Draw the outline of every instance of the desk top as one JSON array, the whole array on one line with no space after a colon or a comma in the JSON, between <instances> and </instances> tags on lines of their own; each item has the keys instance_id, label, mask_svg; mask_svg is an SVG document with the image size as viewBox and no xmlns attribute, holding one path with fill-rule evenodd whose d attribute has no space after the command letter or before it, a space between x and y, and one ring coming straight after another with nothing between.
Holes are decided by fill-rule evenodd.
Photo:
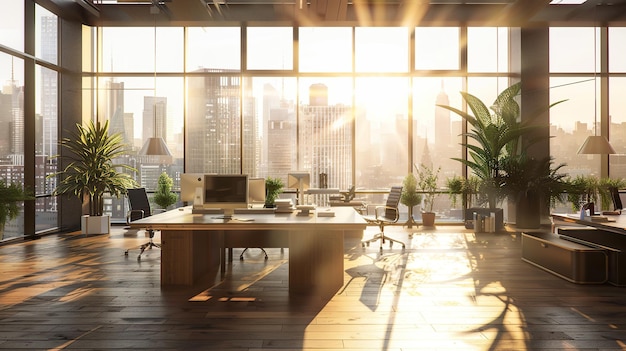
<instances>
[{"instance_id":1,"label":"desk top","mask_svg":"<svg viewBox=\"0 0 626 351\"><path fill-rule=\"evenodd\" d=\"M626 215L602 215L609 219L609 221L601 222L588 219L581 220L579 214L574 214L554 213L550 215L555 219L570 223L574 223L578 224L597 228L626 235Z\"/></svg>"},{"instance_id":2,"label":"desk top","mask_svg":"<svg viewBox=\"0 0 626 351\"><path fill-rule=\"evenodd\" d=\"M298 215L299 211L295 211L291 213L253 214L244 213L233 215L232 219L226 220L215 214L192 214L191 206L188 206L147 217L130 223L130 227L138 229L171 230L266 230L271 229L280 230L301 229L305 228L310 229L347 230L365 230L367 223L352 207L341 207L333 208L334 217L318 217L316 213L304 216ZM319 209L320 212L328 209Z\"/></svg>"}]
</instances>

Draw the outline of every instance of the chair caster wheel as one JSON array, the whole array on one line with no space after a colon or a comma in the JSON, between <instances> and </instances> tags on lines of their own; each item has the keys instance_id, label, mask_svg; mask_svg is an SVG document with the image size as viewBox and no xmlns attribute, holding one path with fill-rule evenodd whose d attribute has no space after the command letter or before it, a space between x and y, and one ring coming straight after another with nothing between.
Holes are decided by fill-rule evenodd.
<instances>
[{"instance_id":1,"label":"chair caster wheel","mask_svg":"<svg viewBox=\"0 0 626 351\"><path fill-rule=\"evenodd\" d=\"M137 259L138 262L141 261L141 256L138 256Z\"/></svg>"},{"instance_id":2,"label":"chair caster wheel","mask_svg":"<svg viewBox=\"0 0 626 351\"><path fill-rule=\"evenodd\" d=\"M124 255L127 256L128 256L129 252L128 254L128 251L125 251Z\"/></svg>"}]
</instances>

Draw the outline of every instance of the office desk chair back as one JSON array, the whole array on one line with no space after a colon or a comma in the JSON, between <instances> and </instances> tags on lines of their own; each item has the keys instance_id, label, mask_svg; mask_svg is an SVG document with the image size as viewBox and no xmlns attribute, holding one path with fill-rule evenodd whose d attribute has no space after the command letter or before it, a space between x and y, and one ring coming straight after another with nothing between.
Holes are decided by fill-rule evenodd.
<instances>
[{"instance_id":1,"label":"office desk chair back","mask_svg":"<svg viewBox=\"0 0 626 351\"><path fill-rule=\"evenodd\" d=\"M609 188L613 202L614 207L614 211L620 215L623 208L623 206L620 195L619 190L617 187L611 187Z\"/></svg>"},{"instance_id":2,"label":"office desk chair back","mask_svg":"<svg viewBox=\"0 0 626 351\"><path fill-rule=\"evenodd\" d=\"M405 243L385 236L384 227L397 222L399 218L399 212L398 208L402 191L402 186L393 186L390 191L384 206L376 206L374 216L362 216L368 223L378 225L380 229L379 233L375 235L370 239L362 241L362 247L364 248L374 241L380 241L380 251L382 254L384 241L389 241L391 249L394 242L401 244L404 250L406 246Z\"/></svg>"},{"instance_id":3,"label":"office desk chair back","mask_svg":"<svg viewBox=\"0 0 626 351\"><path fill-rule=\"evenodd\" d=\"M127 195L130 209L127 214L127 223L143 218L151 216L152 212L148 198L147 193L145 188L135 188L131 189L127 189ZM153 241L154 234L154 230L150 229L146 229L149 236L149 241L139 247L140 252L136 260L141 260L141 256L146 249L151 249L154 247L160 248L161 246ZM125 255L128 255L130 249L126 249Z\"/></svg>"}]
</instances>

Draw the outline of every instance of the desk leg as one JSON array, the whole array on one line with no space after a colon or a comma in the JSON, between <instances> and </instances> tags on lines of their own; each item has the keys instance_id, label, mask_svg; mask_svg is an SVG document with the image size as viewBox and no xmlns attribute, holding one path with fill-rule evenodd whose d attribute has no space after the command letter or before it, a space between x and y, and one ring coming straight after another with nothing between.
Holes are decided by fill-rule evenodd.
<instances>
[{"instance_id":1,"label":"desk leg","mask_svg":"<svg viewBox=\"0 0 626 351\"><path fill-rule=\"evenodd\" d=\"M215 279L215 275L223 254L219 252L221 246L219 233L203 231L173 231L161 230L161 237L162 250L161 259L161 285L192 285L202 278L211 281Z\"/></svg>"},{"instance_id":2,"label":"desk leg","mask_svg":"<svg viewBox=\"0 0 626 351\"><path fill-rule=\"evenodd\" d=\"M329 231L300 230L289 232L289 293L301 293L319 295L331 295L336 293L343 285L344 271L343 267L344 245L343 231Z\"/></svg>"}]
</instances>

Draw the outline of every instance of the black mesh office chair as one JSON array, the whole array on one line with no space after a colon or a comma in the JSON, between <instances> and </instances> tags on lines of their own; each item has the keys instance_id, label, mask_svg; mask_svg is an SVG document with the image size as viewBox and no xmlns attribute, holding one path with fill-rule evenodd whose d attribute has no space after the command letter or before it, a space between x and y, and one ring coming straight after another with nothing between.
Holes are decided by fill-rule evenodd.
<instances>
[{"instance_id":1,"label":"black mesh office chair","mask_svg":"<svg viewBox=\"0 0 626 351\"><path fill-rule=\"evenodd\" d=\"M380 233L376 234L370 239L362 241L362 247L364 248L372 242L380 240L380 251L383 252L383 245L387 239L390 243L390 249L394 242L401 244L403 249L407 246L403 242L385 236L384 227L397 222L399 218L399 212L398 208L402 191L402 186L393 186L390 191L384 206L376 206L374 216L370 216L364 215L363 218L369 223L378 225L380 229Z\"/></svg>"},{"instance_id":2,"label":"black mesh office chair","mask_svg":"<svg viewBox=\"0 0 626 351\"><path fill-rule=\"evenodd\" d=\"M143 218L151 216L153 214L151 209L146 190L145 188L135 188L131 189L127 189L127 195L130 209L127 214L127 223ZM136 260L141 260L141 256L146 249L151 249L154 247L160 248L161 246L153 241L154 233L154 229L146 229L149 235L149 241L139 247L140 252ZM127 249L124 255L128 255L130 249Z\"/></svg>"}]
</instances>

